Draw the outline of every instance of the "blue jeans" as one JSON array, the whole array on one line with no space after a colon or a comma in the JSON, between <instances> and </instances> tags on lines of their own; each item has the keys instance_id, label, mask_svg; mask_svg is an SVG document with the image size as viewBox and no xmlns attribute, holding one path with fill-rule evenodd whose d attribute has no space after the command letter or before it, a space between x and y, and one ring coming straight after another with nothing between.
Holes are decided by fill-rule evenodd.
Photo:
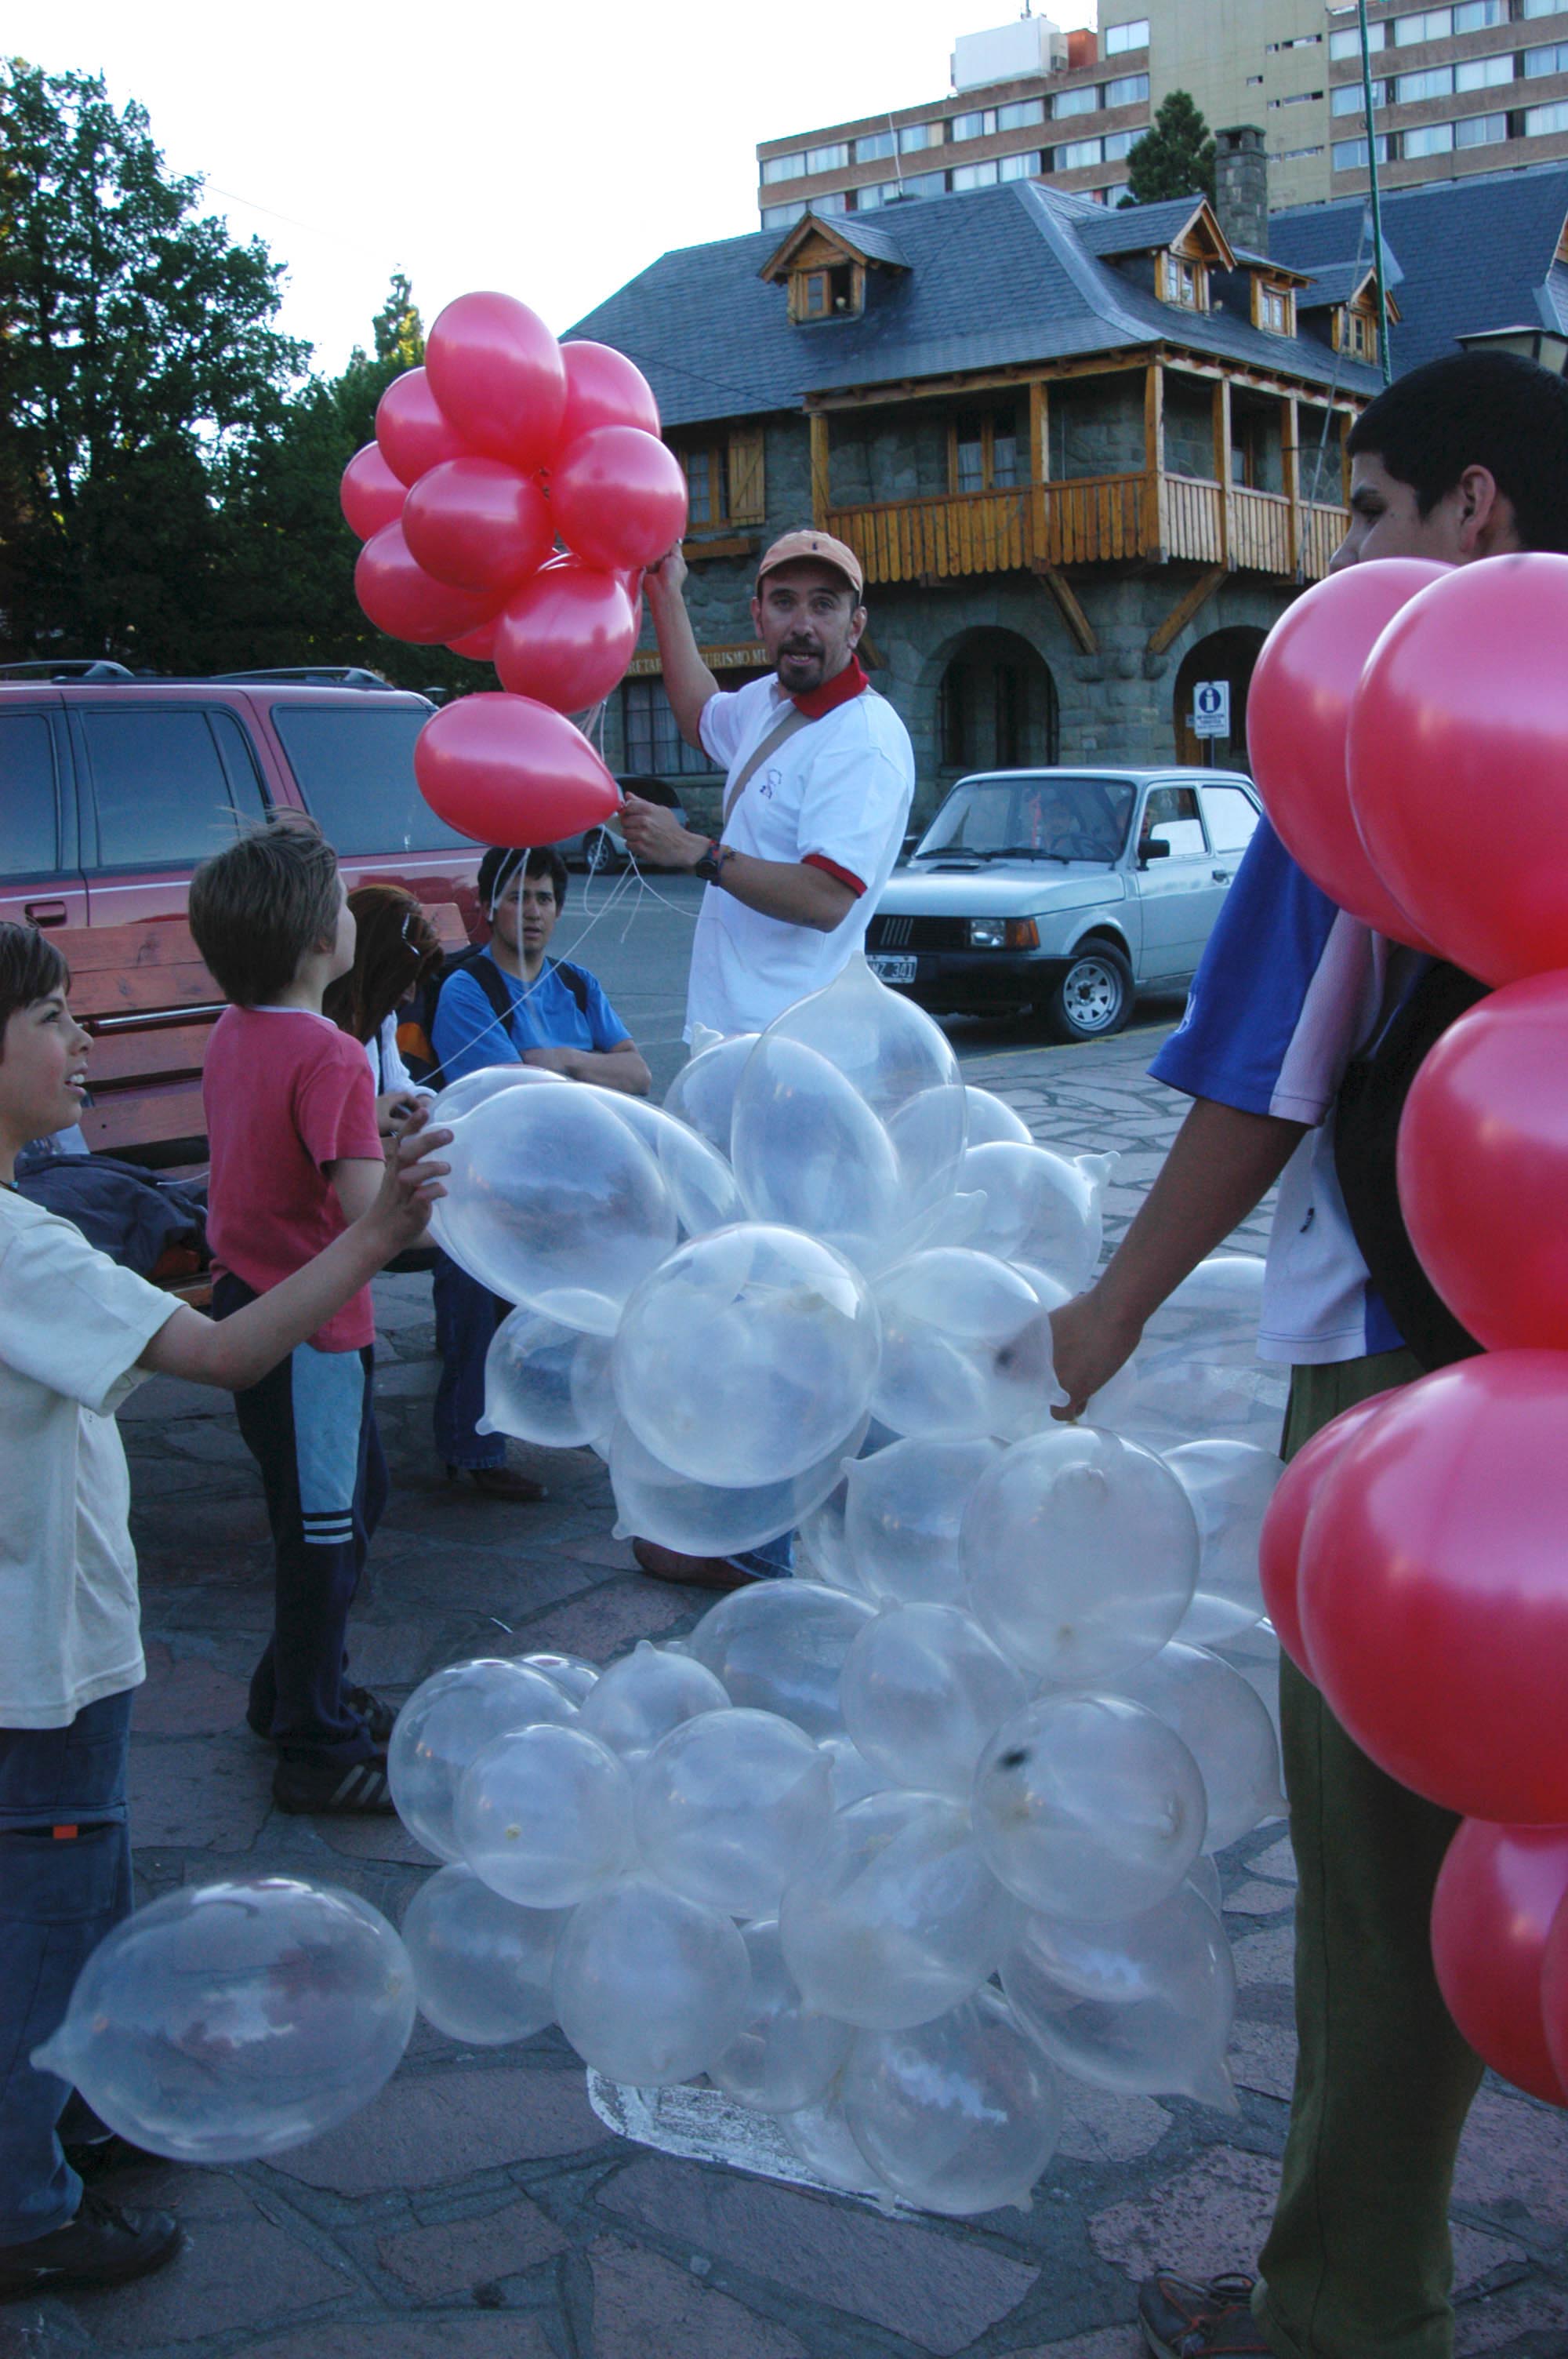
<instances>
[{"instance_id":1,"label":"blue jeans","mask_svg":"<svg viewBox=\"0 0 1568 2359\"><path fill-rule=\"evenodd\" d=\"M509 1313L509 1306L472 1278L444 1253L438 1257L433 1281L438 1350L442 1370L432 1411L437 1452L446 1465L470 1470L499 1468L505 1463L505 1440L501 1434L480 1435L475 1430L484 1408L486 1356L497 1327Z\"/></svg>"},{"instance_id":2,"label":"blue jeans","mask_svg":"<svg viewBox=\"0 0 1568 2359\"><path fill-rule=\"evenodd\" d=\"M64 2081L32 2067L30 2053L59 2027L80 1971L104 1937L132 1910L132 1882L125 1789L133 1692L126 1690L85 1706L67 1727L39 1730L0 1728L0 2246L30 2242L69 2223L81 2202L81 2180L65 2160L57 2129L70 2107L67 2126L89 2136L103 2128Z\"/></svg>"}]
</instances>

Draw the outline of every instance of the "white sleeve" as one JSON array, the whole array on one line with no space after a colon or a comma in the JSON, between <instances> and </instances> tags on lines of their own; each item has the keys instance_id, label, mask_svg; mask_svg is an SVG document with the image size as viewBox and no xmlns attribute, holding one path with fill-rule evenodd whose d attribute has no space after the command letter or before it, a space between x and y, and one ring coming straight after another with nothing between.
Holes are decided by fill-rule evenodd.
<instances>
[{"instance_id":1,"label":"white sleeve","mask_svg":"<svg viewBox=\"0 0 1568 2359\"><path fill-rule=\"evenodd\" d=\"M708 701L699 716L699 735L703 745L719 766L727 771L732 766L744 735L745 719L741 693L719 691Z\"/></svg>"},{"instance_id":2,"label":"white sleeve","mask_svg":"<svg viewBox=\"0 0 1568 2359\"><path fill-rule=\"evenodd\" d=\"M0 1256L0 1358L22 1375L99 1414L108 1414L141 1377L135 1364L149 1341L181 1306L178 1299L158 1289L88 1244L73 1223L46 1214L15 1230Z\"/></svg>"},{"instance_id":3,"label":"white sleeve","mask_svg":"<svg viewBox=\"0 0 1568 2359\"><path fill-rule=\"evenodd\" d=\"M394 1013L384 1019L378 1037L380 1079L378 1085L378 1094L399 1091L414 1092L416 1086L404 1060L398 1045L396 1018Z\"/></svg>"},{"instance_id":4,"label":"white sleeve","mask_svg":"<svg viewBox=\"0 0 1568 2359\"><path fill-rule=\"evenodd\" d=\"M907 823L914 781L881 748L860 742L815 760L801 806L798 825L798 857L804 861L816 855L865 888L880 886L892 868Z\"/></svg>"}]
</instances>

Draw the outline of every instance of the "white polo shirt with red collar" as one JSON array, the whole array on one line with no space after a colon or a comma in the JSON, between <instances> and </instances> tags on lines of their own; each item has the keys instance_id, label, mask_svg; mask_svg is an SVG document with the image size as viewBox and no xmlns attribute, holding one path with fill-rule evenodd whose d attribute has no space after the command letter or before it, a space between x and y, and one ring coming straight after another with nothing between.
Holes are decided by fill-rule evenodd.
<instances>
[{"instance_id":1,"label":"white polo shirt with red collar","mask_svg":"<svg viewBox=\"0 0 1568 2359\"><path fill-rule=\"evenodd\" d=\"M784 742L751 776L724 826L722 841L737 852L768 861L818 865L851 887L857 897L838 926L828 933L754 912L718 886L704 893L694 939L687 1015L687 1038L697 1026L726 1035L760 1030L791 1005L828 984L862 945L870 919L901 849L914 790L914 765L910 735L890 704L869 687L856 659L846 673L804 698L792 700L773 676L708 700L700 718L703 746L726 771L726 788L795 704L816 716Z\"/></svg>"}]
</instances>

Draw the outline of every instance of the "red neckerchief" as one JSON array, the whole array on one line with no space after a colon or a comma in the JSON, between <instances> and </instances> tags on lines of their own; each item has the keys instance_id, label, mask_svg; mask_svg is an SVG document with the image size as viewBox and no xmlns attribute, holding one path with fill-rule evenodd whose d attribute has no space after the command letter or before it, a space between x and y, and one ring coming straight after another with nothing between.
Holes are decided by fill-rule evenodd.
<instances>
[{"instance_id":1,"label":"red neckerchief","mask_svg":"<svg viewBox=\"0 0 1568 2359\"><path fill-rule=\"evenodd\" d=\"M828 681L807 692L795 696L790 700L803 715L811 720L821 717L865 691L870 686L869 679L856 654L852 652L849 663Z\"/></svg>"}]
</instances>

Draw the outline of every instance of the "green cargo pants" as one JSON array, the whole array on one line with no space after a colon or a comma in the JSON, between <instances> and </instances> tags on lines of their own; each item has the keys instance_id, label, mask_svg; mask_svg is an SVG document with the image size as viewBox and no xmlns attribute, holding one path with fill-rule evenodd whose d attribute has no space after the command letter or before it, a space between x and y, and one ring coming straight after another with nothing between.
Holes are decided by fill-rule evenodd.
<instances>
[{"instance_id":1,"label":"green cargo pants","mask_svg":"<svg viewBox=\"0 0 1568 2359\"><path fill-rule=\"evenodd\" d=\"M1448 2206L1456 2147L1483 2067L1455 2029L1440 1996L1430 1957L1429 1917L1433 1882L1457 1820L1390 1780L1350 1741L1310 1682L1282 1658L1281 1686L1284 1773L1299 1882L1295 1925L1295 2007L1299 2055L1278 2209L1260 2260L1255 2314L1280 2359L1453 2359L1454 2325ZM1402 1351L1293 1371L1283 1450L1287 1459L1339 1411L1422 1373L1413 1355Z\"/></svg>"}]
</instances>

